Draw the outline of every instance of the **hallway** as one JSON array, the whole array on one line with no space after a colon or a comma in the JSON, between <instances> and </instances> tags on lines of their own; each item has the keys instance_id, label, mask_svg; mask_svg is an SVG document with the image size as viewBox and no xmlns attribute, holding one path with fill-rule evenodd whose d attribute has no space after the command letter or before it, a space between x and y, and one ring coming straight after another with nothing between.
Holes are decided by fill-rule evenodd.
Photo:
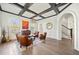
<instances>
[{"instance_id":1,"label":"hallway","mask_svg":"<svg viewBox=\"0 0 79 59\"><path fill-rule=\"evenodd\" d=\"M4 44L0 45L0 55L22 55L20 54L25 55L79 55L79 52L75 50L73 50L71 42L72 41L68 39L64 39L59 41L54 39L48 38L47 38L45 42L40 42L39 44L33 45L33 47L32 48L28 48L26 49L25 47L21 48L19 48L19 46L17 42L18 41L11 41Z\"/></svg>"}]
</instances>

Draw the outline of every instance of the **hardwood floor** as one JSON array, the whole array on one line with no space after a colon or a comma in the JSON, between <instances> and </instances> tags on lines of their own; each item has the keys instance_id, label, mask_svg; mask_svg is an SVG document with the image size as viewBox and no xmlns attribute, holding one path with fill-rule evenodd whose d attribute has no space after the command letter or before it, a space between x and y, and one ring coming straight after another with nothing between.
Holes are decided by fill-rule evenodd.
<instances>
[{"instance_id":1,"label":"hardwood floor","mask_svg":"<svg viewBox=\"0 0 79 59\"><path fill-rule=\"evenodd\" d=\"M22 55L20 54L25 55L78 55L79 53L79 52L73 49L72 45L71 40L65 39L61 40L57 40L48 38L48 40L47 38L45 42L42 42L38 40L35 42L34 43L33 47L28 48L30 47L26 48L28 49L24 48L26 47L20 48L18 43L16 42L18 41L13 41L5 43L6 44L1 44L0 47L0 55ZM37 42L38 42L38 43L37 44ZM35 45L35 43L36 43L36 44Z\"/></svg>"}]
</instances>

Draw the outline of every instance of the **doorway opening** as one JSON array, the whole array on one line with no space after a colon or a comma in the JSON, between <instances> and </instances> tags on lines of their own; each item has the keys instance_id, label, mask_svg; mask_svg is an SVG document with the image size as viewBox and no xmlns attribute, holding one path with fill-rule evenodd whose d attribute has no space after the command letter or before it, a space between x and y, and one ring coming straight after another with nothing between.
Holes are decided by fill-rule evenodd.
<instances>
[{"instance_id":1,"label":"doorway opening","mask_svg":"<svg viewBox=\"0 0 79 59\"><path fill-rule=\"evenodd\" d=\"M72 34L73 35L74 21L73 19L74 19L72 14L68 13L66 14L64 14L61 18L62 22L61 20L61 26L62 38L71 39L73 38Z\"/></svg>"},{"instance_id":2,"label":"doorway opening","mask_svg":"<svg viewBox=\"0 0 79 59\"><path fill-rule=\"evenodd\" d=\"M60 19L60 34L61 40L64 40L64 38L66 42L67 40L70 44L71 43L72 48L74 48L75 36L76 31L75 26L76 25L73 14L71 13L66 13L62 15Z\"/></svg>"}]
</instances>

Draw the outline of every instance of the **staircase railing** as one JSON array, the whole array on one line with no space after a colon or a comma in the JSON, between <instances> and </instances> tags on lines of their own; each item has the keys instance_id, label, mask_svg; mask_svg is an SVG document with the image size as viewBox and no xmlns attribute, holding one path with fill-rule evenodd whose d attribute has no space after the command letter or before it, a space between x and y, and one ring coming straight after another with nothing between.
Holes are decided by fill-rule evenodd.
<instances>
[{"instance_id":1,"label":"staircase railing","mask_svg":"<svg viewBox=\"0 0 79 59\"><path fill-rule=\"evenodd\" d=\"M71 39L72 37L72 29L69 28L64 25L62 25L63 27L70 31Z\"/></svg>"}]
</instances>

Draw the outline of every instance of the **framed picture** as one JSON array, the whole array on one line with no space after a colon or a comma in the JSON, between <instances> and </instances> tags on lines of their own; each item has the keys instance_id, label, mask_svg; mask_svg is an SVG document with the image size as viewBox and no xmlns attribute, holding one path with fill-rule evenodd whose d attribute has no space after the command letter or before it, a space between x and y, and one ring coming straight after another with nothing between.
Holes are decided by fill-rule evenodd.
<instances>
[{"instance_id":1,"label":"framed picture","mask_svg":"<svg viewBox=\"0 0 79 59\"><path fill-rule=\"evenodd\" d=\"M22 20L22 29L28 29L29 27L29 21L27 20Z\"/></svg>"},{"instance_id":2,"label":"framed picture","mask_svg":"<svg viewBox=\"0 0 79 59\"><path fill-rule=\"evenodd\" d=\"M52 29L53 25L50 21L49 23L46 24L47 29Z\"/></svg>"}]
</instances>

